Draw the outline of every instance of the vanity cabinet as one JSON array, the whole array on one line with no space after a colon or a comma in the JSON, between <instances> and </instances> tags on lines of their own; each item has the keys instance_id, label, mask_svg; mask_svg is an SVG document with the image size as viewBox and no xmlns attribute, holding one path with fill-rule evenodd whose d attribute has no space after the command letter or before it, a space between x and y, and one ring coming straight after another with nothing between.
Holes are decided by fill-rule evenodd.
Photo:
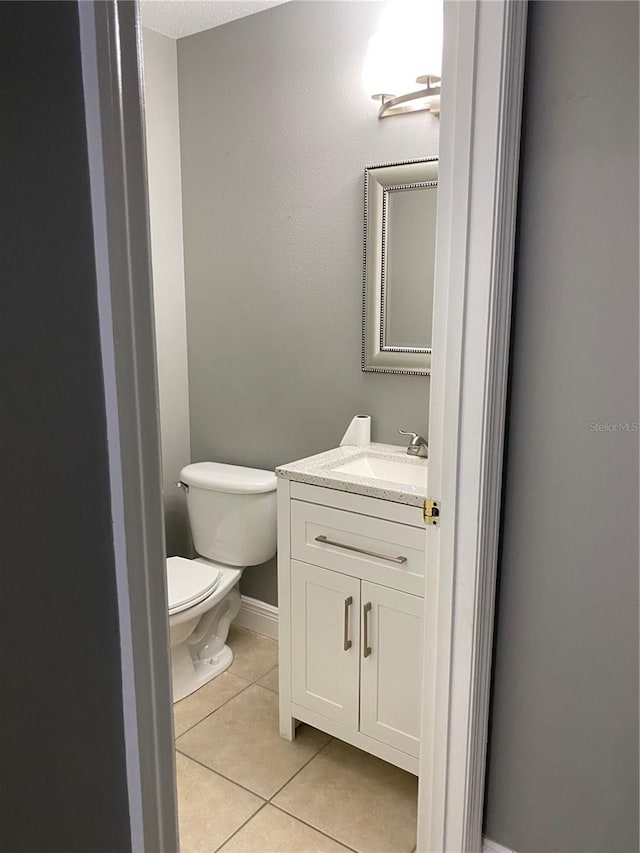
<instances>
[{"instance_id":1,"label":"vanity cabinet","mask_svg":"<svg viewBox=\"0 0 640 853\"><path fill-rule=\"evenodd\" d=\"M422 671L425 526L420 508L355 494L281 479L278 483L280 695L280 730L283 737L294 738L296 720L305 722L412 772L418 773L420 710Z\"/></svg>"}]
</instances>

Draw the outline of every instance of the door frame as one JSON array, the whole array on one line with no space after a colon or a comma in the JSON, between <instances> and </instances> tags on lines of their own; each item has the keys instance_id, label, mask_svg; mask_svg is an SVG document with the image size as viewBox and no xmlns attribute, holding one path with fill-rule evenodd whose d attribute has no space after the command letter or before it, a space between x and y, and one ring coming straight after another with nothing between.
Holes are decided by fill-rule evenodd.
<instances>
[{"instance_id":1,"label":"door frame","mask_svg":"<svg viewBox=\"0 0 640 853\"><path fill-rule=\"evenodd\" d=\"M429 495L440 502L440 526L428 528L426 554L425 637L417 850L422 851L479 851L482 847L482 823L496 573L497 564L506 401L527 13L527 0L464 0L445 4L437 245L429 431Z\"/></svg>"},{"instance_id":2,"label":"door frame","mask_svg":"<svg viewBox=\"0 0 640 853\"><path fill-rule=\"evenodd\" d=\"M418 851L480 851L505 412L527 0L446 0L440 142L440 176L430 420L429 494L441 501L440 525L427 531L422 748L418 809ZM114 534L118 559L118 593L123 675L123 705L133 851L177 851L174 756L160 470L161 466L149 243L139 21L136 5L121 0L78 2L100 311L101 341L107 403Z\"/></svg>"},{"instance_id":3,"label":"door frame","mask_svg":"<svg viewBox=\"0 0 640 853\"><path fill-rule=\"evenodd\" d=\"M104 388L121 654L124 735L132 852L178 853L178 841L171 678L170 663L156 356L147 190L142 81L141 33L136 5L126 0L78 1L82 68Z\"/></svg>"}]
</instances>

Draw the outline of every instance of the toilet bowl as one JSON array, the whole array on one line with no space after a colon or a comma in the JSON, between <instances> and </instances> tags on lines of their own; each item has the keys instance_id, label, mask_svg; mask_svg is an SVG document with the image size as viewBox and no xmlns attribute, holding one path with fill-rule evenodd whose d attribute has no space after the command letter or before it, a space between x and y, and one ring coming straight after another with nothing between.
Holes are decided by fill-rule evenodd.
<instances>
[{"instance_id":1,"label":"toilet bowl","mask_svg":"<svg viewBox=\"0 0 640 853\"><path fill-rule=\"evenodd\" d=\"M211 462L203 462L186 466L180 473L180 482L187 494L187 506L195 550L199 556L192 560L171 556L167 561L167 580L173 695L174 702L185 697L231 666L233 655L226 643L230 625L240 609L239 581L245 566L263 564L276 554L276 479L273 472Z\"/></svg>"}]
</instances>

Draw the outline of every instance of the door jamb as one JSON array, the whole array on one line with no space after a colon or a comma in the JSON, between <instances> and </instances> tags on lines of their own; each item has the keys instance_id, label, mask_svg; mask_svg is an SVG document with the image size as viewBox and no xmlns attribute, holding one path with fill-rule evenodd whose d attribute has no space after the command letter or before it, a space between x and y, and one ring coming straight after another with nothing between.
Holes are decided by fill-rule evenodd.
<instances>
[{"instance_id":1,"label":"door jamb","mask_svg":"<svg viewBox=\"0 0 640 853\"><path fill-rule=\"evenodd\" d=\"M440 172L429 440L429 496L441 500L440 526L427 528L422 743L418 815L418 851L479 851L482 847L483 801L504 436L527 11L527 0L459 0L445 3L445 38L440 141Z\"/></svg>"},{"instance_id":2,"label":"door jamb","mask_svg":"<svg viewBox=\"0 0 640 853\"><path fill-rule=\"evenodd\" d=\"M170 672L157 380L147 204L146 159L142 105L140 30L136 4L119 0L99 2L78 2L83 81L96 269L101 350L104 382L121 655L124 734L132 852L176 853L178 847L171 678Z\"/></svg>"}]
</instances>

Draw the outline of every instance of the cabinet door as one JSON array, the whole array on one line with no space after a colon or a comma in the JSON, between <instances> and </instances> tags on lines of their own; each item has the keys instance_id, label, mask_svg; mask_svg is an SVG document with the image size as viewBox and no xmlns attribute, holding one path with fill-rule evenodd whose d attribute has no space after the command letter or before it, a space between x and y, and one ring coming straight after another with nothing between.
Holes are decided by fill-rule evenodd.
<instances>
[{"instance_id":1,"label":"cabinet door","mask_svg":"<svg viewBox=\"0 0 640 853\"><path fill-rule=\"evenodd\" d=\"M360 580L308 564L291 561L291 623L292 701L357 730L359 703L359 639Z\"/></svg>"},{"instance_id":2,"label":"cabinet door","mask_svg":"<svg viewBox=\"0 0 640 853\"><path fill-rule=\"evenodd\" d=\"M423 624L423 598L362 581L362 638L360 731L365 734L418 758L421 706Z\"/></svg>"}]
</instances>

